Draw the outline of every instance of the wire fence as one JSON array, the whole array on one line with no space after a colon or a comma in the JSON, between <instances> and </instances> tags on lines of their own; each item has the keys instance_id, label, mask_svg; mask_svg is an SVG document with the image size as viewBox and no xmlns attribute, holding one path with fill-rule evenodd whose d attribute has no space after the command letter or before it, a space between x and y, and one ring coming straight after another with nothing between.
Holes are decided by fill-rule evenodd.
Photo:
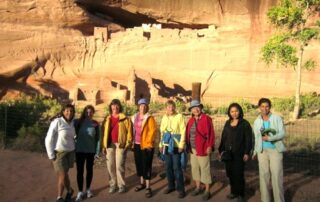
<instances>
[{"instance_id":1,"label":"wire fence","mask_svg":"<svg viewBox=\"0 0 320 202\"><path fill-rule=\"evenodd\" d=\"M26 107L27 108L17 108L12 106L0 107L0 143L2 148L25 149L23 150L39 151L43 152L45 150L44 145L44 139L50 123L49 119L43 119L43 114L41 114L39 109ZM300 172L305 172L311 175L320 175L320 119L305 119L292 123L285 124L286 130L285 144L287 148L287 152L285 152L284 163L285 167L291 171ZM221 114L212 115L214 124L216 137L216 143L215 148L218 148L221 133L228 116ZM101 122L105 116L104 110L96 114L95 118ZM252 124L257 115L245 114L245 118ZM160 111L155 114L158 125L160 125L161 117L164 113ZM217 162L217 151L216 151L212 158L213 161ZM79 117L79 112L82 110L77 110L77 117ZM186 121L190 115L186 114ZM257 169L253 165L253 169Z\"/></svg>"}]
</instances>

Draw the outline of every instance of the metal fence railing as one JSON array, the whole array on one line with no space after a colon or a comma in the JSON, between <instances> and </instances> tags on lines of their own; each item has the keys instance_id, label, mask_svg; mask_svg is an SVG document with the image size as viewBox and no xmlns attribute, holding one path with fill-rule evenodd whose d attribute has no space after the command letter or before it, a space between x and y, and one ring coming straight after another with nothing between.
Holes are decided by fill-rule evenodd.
<instances>
[{"instance_id":1,"label":"metal fence railing","mask_svg":"<svg viewBox=\"0 0 320 202\"><path fill-rule=\"evenodd\" d=\"M0 143L2 148L16 148L27 149L44 151L44 140L50 121L48 120L42 120L36 108L15 108L10 106L0 108ZM292 170L308 172L313 175L320 175L320 119L306 119L291 123L285 124L287 134L285 138L285 143L288 150L285 154L284 165ZM217 149L220 142L220 136L225 122L227 118L226 115L216 115L218 114L212 116L213 118L216 136L216 147ZM251 124L257 116L248 114L245 117ZM105 117L104 112L99 112L95 118L100 121ZM160 124L162 113L161 111L155 115L158 124ZM186 114L186 119L189 117Z\"/></svg>"}]
</instances>

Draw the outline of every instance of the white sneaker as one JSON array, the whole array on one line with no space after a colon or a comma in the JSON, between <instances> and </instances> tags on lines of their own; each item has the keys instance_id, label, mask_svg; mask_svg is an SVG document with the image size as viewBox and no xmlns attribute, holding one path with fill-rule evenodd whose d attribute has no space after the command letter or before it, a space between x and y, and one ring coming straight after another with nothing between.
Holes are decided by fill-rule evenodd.
<instances>
[{"instance_id":1,"label":"white sneaker","mask_svg":"<svg viewBox=\"0 0 320 202\"><path fill-rule=\"evenodd\" d=\"M86 192L87 196L87 198L92 198L93 196L93 194L89 188Z\"/></svg>"},{"instance_id":2,"label":"white sneaker","mask_svg":"<svg viewBox=\"0 0 320 202\"><path fill-rule=\"evenodd\" d=\"M82 201L83 197L84 194L82 192L78 192L77 196L75 201L78 202Z\"/></svg>"}]
</instances>

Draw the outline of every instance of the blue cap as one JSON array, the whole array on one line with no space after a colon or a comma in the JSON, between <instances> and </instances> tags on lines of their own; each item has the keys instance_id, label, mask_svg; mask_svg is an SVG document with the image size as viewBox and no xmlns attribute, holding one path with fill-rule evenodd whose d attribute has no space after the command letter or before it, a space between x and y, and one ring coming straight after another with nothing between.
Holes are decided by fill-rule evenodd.
<instances>
[{"instance_id":1,"label":"blue cap","mask_svg":"<svg viewBox=\"0 0 320 202\"><path fill-rule=\"evenodd\" d=\"M199 107L203 108L203 106L200 102L199 100L192 100L190 104L189 110L190 112L192 108L195 107Z\"/></svg>"},{"instance_id":2,"label":"blue cap","mask_svg":"<svg viewBox=\"0 0 320 202\"><path fill-rule=\"evenodd\" d=\"M147 99L143 98L141 98L140 100L139 98L138 105L139 105L143 104L148 105L148 103Z\"/></svg>"}]
</instances>

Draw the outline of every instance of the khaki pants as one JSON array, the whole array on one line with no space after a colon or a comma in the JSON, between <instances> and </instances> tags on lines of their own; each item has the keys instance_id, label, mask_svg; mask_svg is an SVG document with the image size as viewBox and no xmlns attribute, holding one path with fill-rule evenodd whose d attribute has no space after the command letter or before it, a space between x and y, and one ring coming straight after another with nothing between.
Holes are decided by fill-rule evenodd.
<instances>
[{"instance_id":1,"label":"khaki pants","mask_svg":"<svg viewBox=\"0 0 320 202\"><path fill-rule=\"evenodd\" d=\"M210 167L210 155L206 156L196 156L196 150L194 149L192 149L192 153L190 156L191 167L192 173L192 177L195 181L199 181L202 183L207 184L211 184L212 182L211 172Z\"/></svg>"},{"instance_id":2,"label":"khaki pants","mask_svg":"<svg viewBox=\"0 0 320 202\"><path fill-rule=\"evenodd\" d=\"M124 187L125 185L125 180L124 182L125 176L125 167L126 153L125 149L121 148L119 148L119 144L117 143L115 144L111 144L111 145L107 150L106 158L107 162L107 168L109 175L109 186L111 187L115 186Z\"/></svg>"},{"instance_id":3,"label":"khaki pants","mask_svg":"<svg viewBox=\"0 0 320 202\"><path fill-rule=\"evenodd\" d=\"M269 187L270 189L270 179L271 181L273 192L273 197L275 202L284 202L283 178L283 154L278 152L276 149L264 149L262 153L258 153L259 169L260 186L261 198L262 202L270 202L271 200Z\"/></svg>"}]
</instances>

